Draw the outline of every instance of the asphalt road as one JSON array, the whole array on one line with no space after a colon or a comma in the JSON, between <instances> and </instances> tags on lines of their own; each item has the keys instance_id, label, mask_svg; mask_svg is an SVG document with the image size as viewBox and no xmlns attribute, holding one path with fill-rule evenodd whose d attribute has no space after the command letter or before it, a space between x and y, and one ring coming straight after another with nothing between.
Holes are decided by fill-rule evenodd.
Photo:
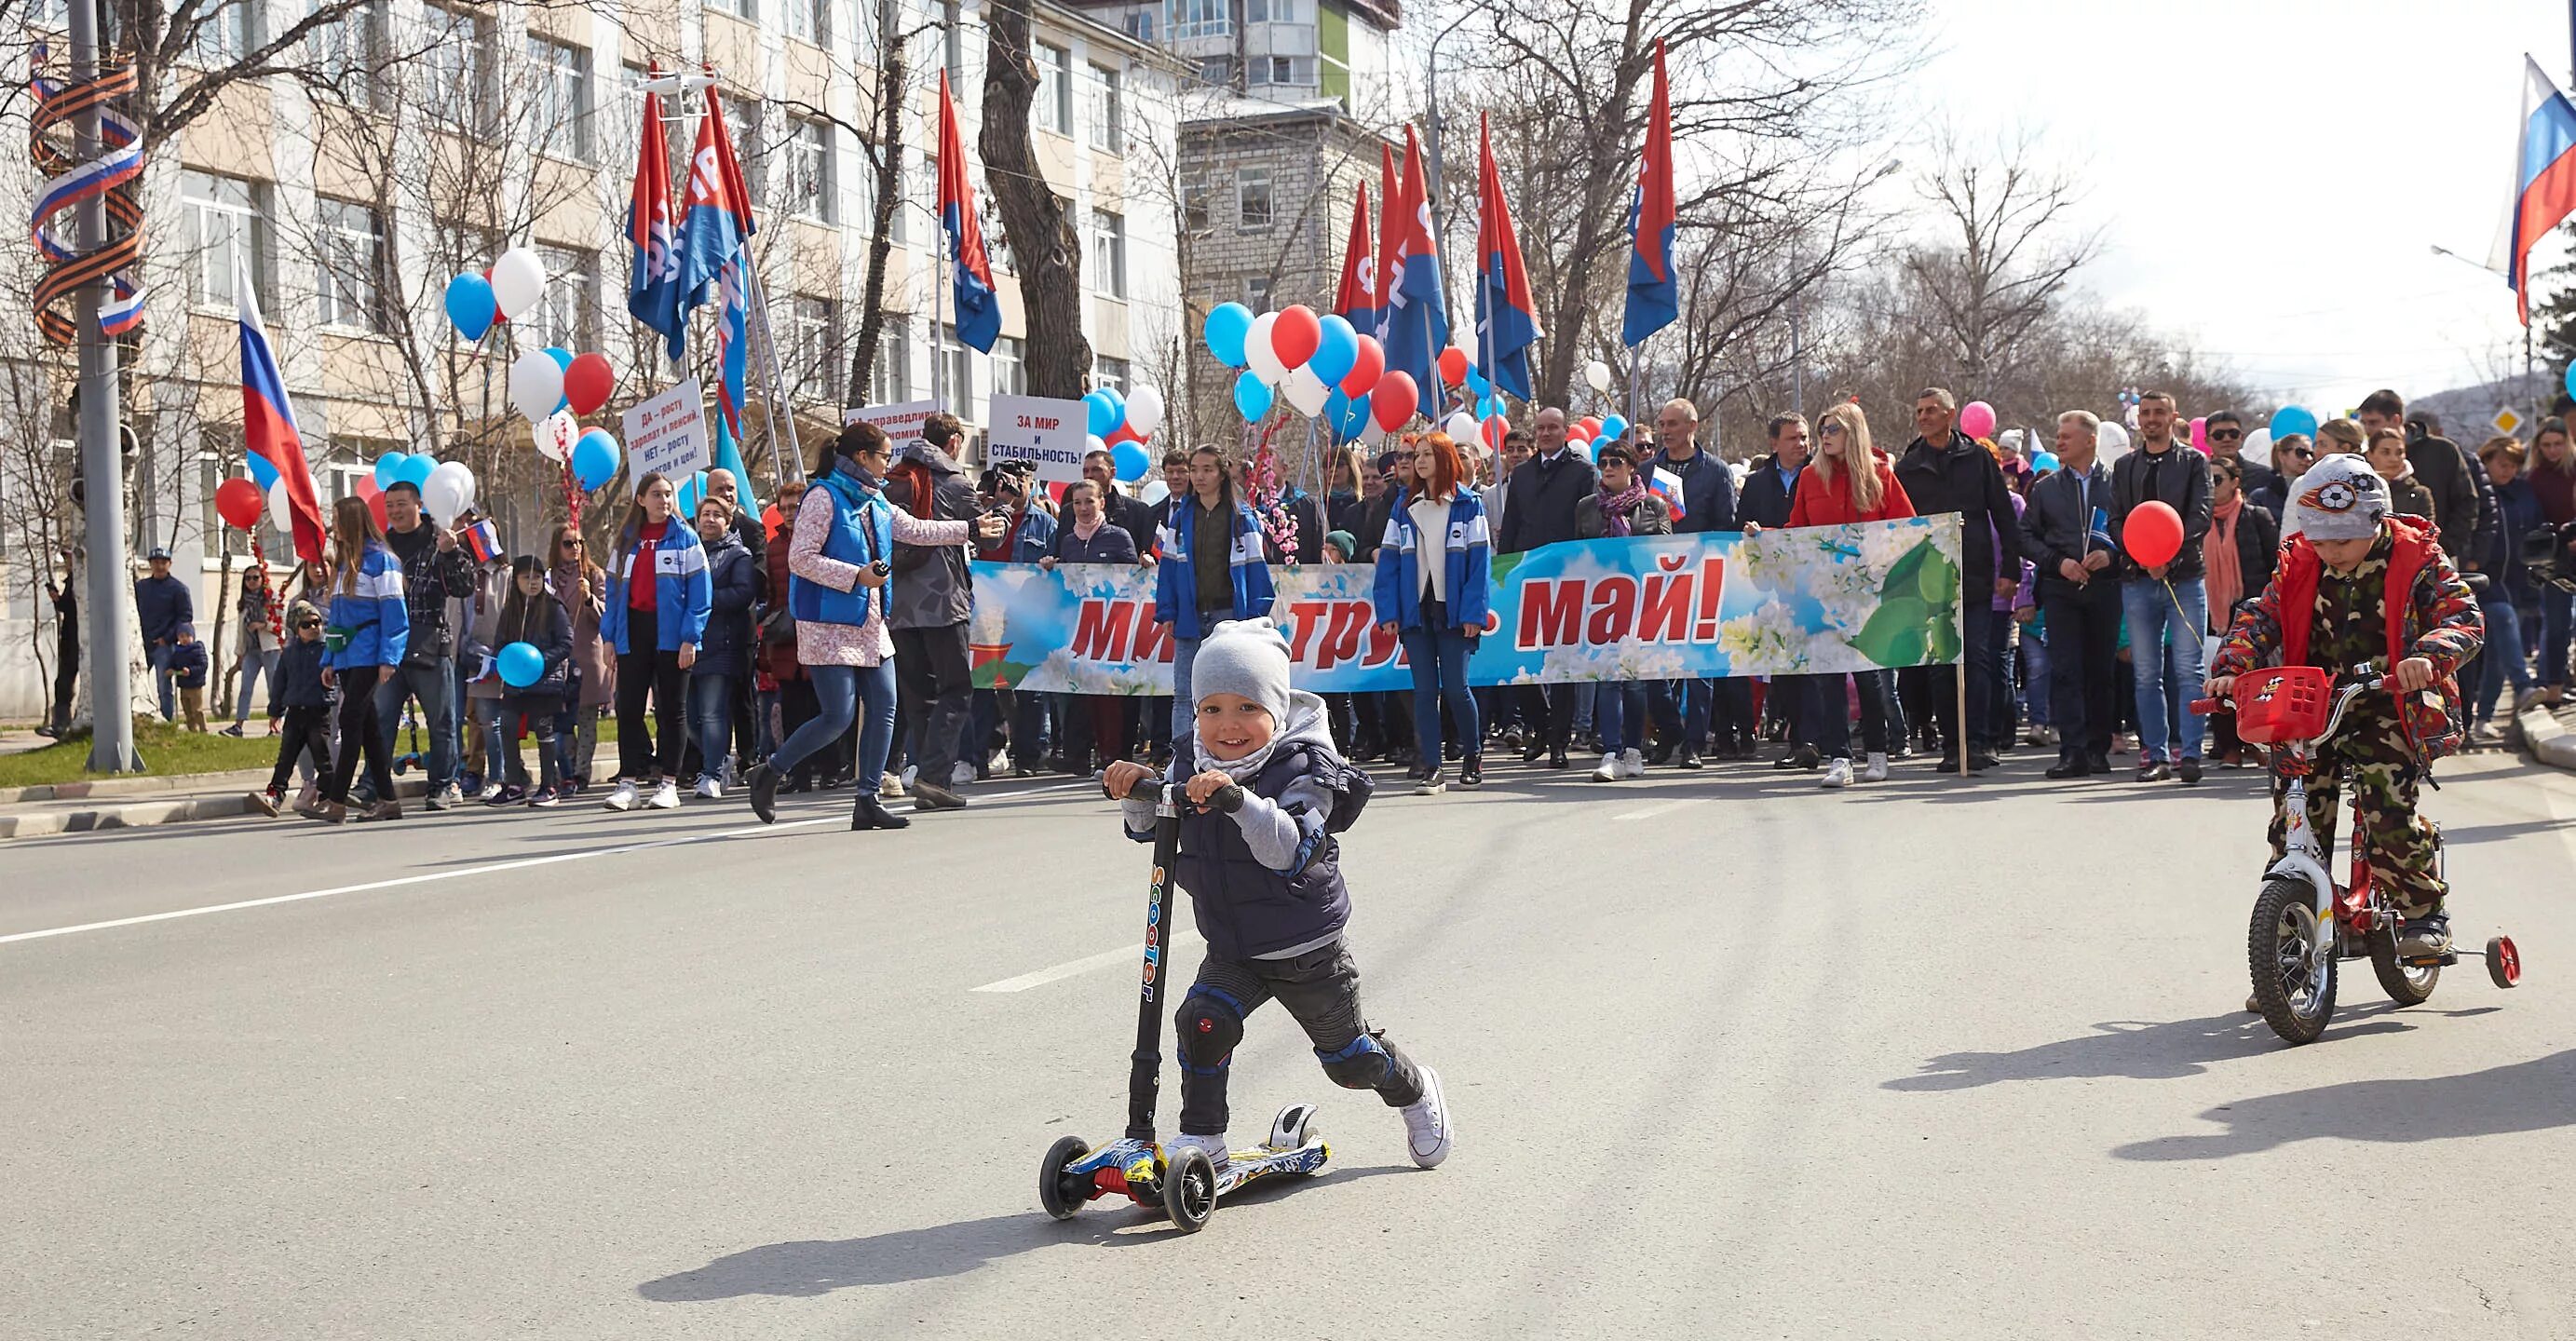
<instances>
[{"instance_id":1,"label":"asphalt road","mask_svg":"<svg viewBox=\"0 0 2576 1341\"><path fill-rule=\"evenodd\" d=\"M1316 1181L1244 1193L1195 1238L1105 1202L1064 1225L1036 1209L1036 1159L1056 1136L1119 1133L1146 860L1095 795L999 784L902 834L847 834L835 802L804 797L764 833L732 802L655 815L462 813L379 828L237 822L10 843L0 861L0 1336L249 1338L1263 1336L2576 1337L2576 780L2490 757L2456 764L2429 809L2448 825L2462 939L2514 932L2531 976L2510 994L2464 963L2424 1008L2393 1011L2361 971L2323 1042L2291 1050L2239 1009L2264 810L2248 774L2200 787L2051 786L2027 756L1974 786L1904 767L1897 782L1840 796L1746 765L1609 786L1503 768L1482 796L1382 796L1346 844L1370 1013L1447 1080L1459 1146L1440 1170L1411 1168L1396 1114L1327 1082L1284 1014L1258 1015L1234 1065L1237 1136L1255 1140L1279 1103L1319 1099L1335 1159Z\"/></svg>"}]
</instances>

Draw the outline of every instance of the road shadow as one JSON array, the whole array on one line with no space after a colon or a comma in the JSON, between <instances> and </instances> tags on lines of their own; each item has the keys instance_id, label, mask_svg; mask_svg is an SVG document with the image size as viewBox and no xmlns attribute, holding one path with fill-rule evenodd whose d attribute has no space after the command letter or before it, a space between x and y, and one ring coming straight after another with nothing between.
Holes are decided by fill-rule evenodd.
<instances>
[{"instance_id":1,"label":"road shadow","mask_svg":"<svg viewBox=\"0 0 2576 1341\"><path fill-rule=\"evenodd\" d=\"M718 1258L704 1266L645 1282L635 1292L647 1301L665 1303L705 1302L750 1296L815 1298L840 1290L942 1278L970 1272L991 1261L1069 1243L1111 1248L1152 1243L1178 1233L1160 1214L1121 1200L1102 1200L1069 1221L1057 1222L1037 1210L843 1240L800 1240L763 1245ZM1291 1191L1411 1171L1409 1165L1335 1169L1310 1179L1276 1177L1258 1182L1220 1203L1218 1216L1254 1207Z\"/></svg>"},{"instance_id":2,"label":"road shadow","mask_svg":"<svg viewBox=\"0 0 2576 1341\"><path fill-rule=\"evenodd\" d=\"M1885 1081L1882 1088L1907 1092L1953 1091L2024 1080L2066 1078L2178 1079L2205 1073L2211 1064L2276 1051L2287 1046L2258 1016L2238 1010L2219 1015L2171 1022L2117 1021L2095 1024L2090 1033L2010 1052L1957 1052L1925 1061L1920 1074ZM2390 1015L2399 1008L2390 1002L2374 1002L2340 1011L2327 1033L2332 1038L2407 1031L2413 1026Z\"/></svg>"},{"instance_id":3,"label":"road shadow","mask_svg":"<svg viewBox=\"0 0 2576 1341\"><path fill-rule=\"evenodd\" d=\"M2243 1100L2204 1112L2200 1117L2228 1128L2220 1133L2163 1137L2118 1147L2113 1153L2123 1159L2143 1161L2205 1160L2265 1152L2304 1139L2331 1138L2357 1141L2411 1143L2538 1131L2576 1124L2576 1108L2567 1098L2576 1088L2576 1048L2535 1060L2457 1075L2421 1079L2372 1079Z\"/></svg>"}]
</instances>

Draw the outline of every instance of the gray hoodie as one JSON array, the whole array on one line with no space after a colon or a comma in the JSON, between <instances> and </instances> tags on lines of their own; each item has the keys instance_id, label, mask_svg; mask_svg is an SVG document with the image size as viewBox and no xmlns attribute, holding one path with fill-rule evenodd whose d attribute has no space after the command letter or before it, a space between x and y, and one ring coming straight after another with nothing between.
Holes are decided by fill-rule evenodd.
<instances>
[{"instance_id":1,"label":"gray hoodie","mask_svg":"<svg viewBox=\"0 0 2576 1341\"><path fill-rule=\"evenodd\" d=\"M941 628L965 622L971 616L972 592L967 545L919 546L898 542L891 561L892 577L887 605L890 628ZM886 483L887 499L924 520L971 521L981 513L978 500L956 460L924 439L911 440ZM914 465L926 468L935 483L928 507L912 499Z\"/></svg>"}]
</instances>

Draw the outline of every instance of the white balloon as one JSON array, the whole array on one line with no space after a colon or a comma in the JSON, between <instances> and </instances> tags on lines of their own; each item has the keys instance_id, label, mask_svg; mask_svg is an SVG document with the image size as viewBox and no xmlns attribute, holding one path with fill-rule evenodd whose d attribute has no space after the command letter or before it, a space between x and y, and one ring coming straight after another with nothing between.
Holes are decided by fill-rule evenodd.
<instances>
[{"instance_id":1,"label":"white balloon","mask_svg":"<svg viewBox=\"0 0 2576 1341\"><path fill-rule=\"evenodd\" d=\"M569 452L583 431L577 420L567 411L558 411L537 425L533 435L536 450L550 461L561 462L566 460Z\"/></svg>"},{"instance_id":2,"label":"white balloon","mask_svg":"<svg viewBox=\"0 0 2576 1341\"><path fill-rule=\"evenodd\" d=\"M1141 501L1149 506L1158 505L1171 496L1170 485L1165 480L1157 479L1144 485L1140 490L1138 496Z\"/></svg>"},{"instance_id":3,"label":"white balloon","mask_svg":"<svg viewBox=\"0 0 2576 1341\"><path fill-rule=\"evenodd\" d=\"M531 249L513 248L501 253L493 266L490 279L498 307L503 316L514 320L535 309L542 298L547 278L543 264Z\"/></svg>"},{"instance_id":4,"label":"white balloon","mask_svg":"<svg viewBox=\"0 0 2576 1341\"><path fill-rule=\"evenodd\" d=\"M1385 438L1386 430L1379 424L1373 414L1364 419L1362 427L1355 441L1364 446L1373 446Z\"/></svg>"},{"instance_id":5,"label":"white balloon","mask_svg":"<svg viewBox=\"0 0 2576 1341\"><path fill-rule=\"evenodd\" d=\"M1479 430L1478 420L1464 410L1451 414L1443 429L1454 441L1463 446L1472 448L1477 439Z\"/></svg>"},{"instance_id":6,"label":"white balloon","mask_svg":"<svg viewBox=\"0 0 2576 1341\"><path fill-rule=\"evenodd\" d=\"M460 462L448 461L436 465L421 490L423 508L433 518L444 524L451 524L469 505L474 484L471 469Z\"/></svg>"},{"instance_id":7,"label":"white balloon","mask_svg":"<svg viewBox=\"0 0 2576 1341\"><path fill-rule=\"evenodd\" d=\"M1160 425L1166 408L1163 395L1158 387L1146 385L1136 387L1126 400L1128 426L1138 434L1150 437Z\"/></svg>"},{"instance_id":8,"label":"white balloon","mask_svg":"<svg viewBox=\"0 0 2576 1341\"><path fill-rule=\"evenodd\" d=\"M267 496L267 503L272 525L280 532L291 536L293 532L292 520L293 514L284 478L282 474L270 487Z\"/></svg>"},{"instance_id":9,"label":"white balloon","mask_svg":"<svg viewBox=\"0 0 2576 1341\"><path fill-rule=\"evenodd\" d=\"M2270 452L2273 440L2269 427L2257 427L2246 435L2240 449L2241 459L2267 464L2270 462Z\"/></svg>"},{"instance_id":10,"label":"white balloon","mask_svg":"<svg viewBox=\"0 0 2576 1341\"><path fill-rule=\"evenodd\" d=\"M508 383L512 404L534 425L540 425L557 411L563 401L563 368L542 348L523 353L509 368Z\"/></svg>"},{"instance_id":11,"label":"white balloon","mask_svg":"<svg viewBox=\"0 0 2576 1341\"><path fill-rule=\"evenodd\" d=\"M1277 387L1288 371L1278 359L1272 345L1272 333L1276 323L1276 312L1266 312L1254 319L1245 340L1247 366L1265 386Z\"/></svg>"},{"instance_id":12,"label":"white balloon","mask_svg":"<svg viewBox=\"0 0 2576 1341\"><path fill-rule=\"evenodd\" d=\"M2130 449L2130 439L2127 430L2115 421L2106 421L2101 424L2097 438L2099 454L2106 464L2114 462Z\"/></svg>"},{"instance_id":13,"label":"white balloon","mask_svg":"<svg viewBox=\"0 0 2576 1341\"><path fill-rule=\"evenodd\" d=\"M1087 434L1085 439L1086 453L1106 451L1110 449L1104 439L1095 434Z\"/></svg>"},{"instance_id":14,"label":"white balloon","mask_svg":"<svg viewBox=\"0 0 2576 1341\"><path fill-rule=\"evenodd\" d=\"M1314 416L1322 412L1331 391L1309 367L1302 366L1287 373L1282 389L1290 404L1303 415Z\"/></svg>"},{"instance_id":15,"label":"white balloon","mask_svg":"<svg viewBox=\"0 0 2576 1341\"><path fill-rule=\"evenodd\" d=\"M1596 393L1607 393L1611 386L1611 370L1605 362L1595 360L1587 363L1585 373L1587 382Z\"/></svg>"}]
</instances>

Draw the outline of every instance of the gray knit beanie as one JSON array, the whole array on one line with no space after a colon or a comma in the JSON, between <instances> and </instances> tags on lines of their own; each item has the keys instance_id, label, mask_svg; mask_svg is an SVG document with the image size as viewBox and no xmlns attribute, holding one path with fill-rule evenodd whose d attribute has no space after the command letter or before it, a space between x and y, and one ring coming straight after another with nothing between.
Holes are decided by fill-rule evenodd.
<instances>
[{"instance_id":1,"label":"gray knit beanie","mask_svg":"<svg viewBox=\"0 0 2576 1341\"><path fill-rule=\"evenodd\" d=\"M2290 488L2289 499L2296 524L2291 529L2313 540L2356 540L2376 535L2381 519L2390 511L2390 494L2384 482L2362 456L2340 453L2319 458Z\"/></svg>"},{"instance_id":2,"label":"gray knit beanie","mask_svg":"<svg viewBox=\"0 0 2576 1341\"><path fill-rule=\"evenodd\" d=\"M1288 642L1269 618L1220 622L1202 641L1191 668L1192 708L1214 693L1233 693L1262 705L1278 726L1287 723L1291 691L1290 678L1291 657Z\"/></svg>"}]
</instances>

